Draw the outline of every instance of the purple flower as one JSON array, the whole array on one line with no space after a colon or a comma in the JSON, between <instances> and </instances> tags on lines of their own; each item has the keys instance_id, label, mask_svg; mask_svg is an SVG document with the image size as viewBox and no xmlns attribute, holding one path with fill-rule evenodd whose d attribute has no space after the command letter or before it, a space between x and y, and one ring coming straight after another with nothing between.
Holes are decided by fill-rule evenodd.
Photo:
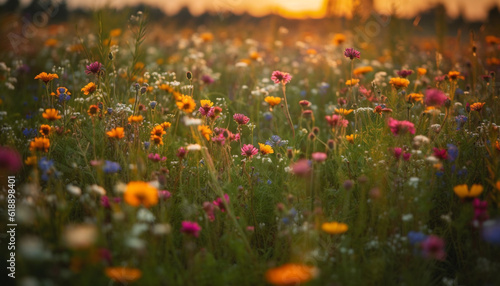
<instances>
[{"instance_id":1,"label":"purple flower","mask_svg":"<svg viewBox=\"0 0 500 286\"><path fill-rule=\"evenodd\" d=\"M250 119L246 116L242 114L241 114L238 113L233 115L233 119L240 125L244 125L248 123Z\"/></svg>"},{"instance_id":2,"label":"purple flower","mask_svg":"<svg viewBox=\"0 0 500 286\"><path fill-rule=\"evenodd\" d=\"M185 221L184 222L183 220L181 229L180 231L189 235L194 235L192 236L198 237L200 232L202 228L199 226L197 222Z\"/></svg>"},{"instance_id":3,"label":"purple flower","mask_svg":"<svg viewBox=\"0 0 500 286\"><path fill-rule=\"evenodd\" d=\"M102 69L102 64L97 61L93 63L90 63L92 64L86 66L86 68L85 72L87 75L91 74L98 75L103 68Z\"/></svg>"},{"instance_id":4,"label":"purple flower","mask_svg":"<svg viewBox=\"0 0 500 286\"><path fill-rule=\"evenodd\" d=\"M259 150L252 145L250 144L245 144L241 149L241 155L244 156L251 158L252 157L257 154L258 154Z\"/></svg>"},{"instance_id":5,"label":"purple flower","mask_svg":"<svg viewBox=\"0 0 500 286\"><path fill-rule=\"evenodd\" d=\"M202 80L204 84L209 85L213 83L214 83L214 79L208 75L203 75L201 79Z\"/></svg>"},{"instance_id":6,"label":"purple flower","mask_svg":"<svg viewBox=\"0 0 500 286\"><path fill-rule=\"evenodd\" d=\"M277 71L273 71L271 78L276 84L279 83L286 84L290 82L292 78L293 77L289 74L285 72Z\"/></svg>"},{"instance_id":7,"label":"purple flower","mask_svg":"<svg viewBox=\"0 0 500 286\"><path fill-rule=\"evenodd\" d=\"M354 58L360 59L360 52L356 50L353 48L346 48L344 52L344 56L347 58L350 58L351 60L356 59Z\"/></svg>"},{"instance_id":8,"label":"purple flower","mask_svg":"<svg viewBox=\"0 0 500 286\"><path fill-rule=\"evenodd\" d=\"M403 78L406 78L412 74L414 72L411 70L401 70L397 72L397 75Z\"/></svg>"}]
</instances>

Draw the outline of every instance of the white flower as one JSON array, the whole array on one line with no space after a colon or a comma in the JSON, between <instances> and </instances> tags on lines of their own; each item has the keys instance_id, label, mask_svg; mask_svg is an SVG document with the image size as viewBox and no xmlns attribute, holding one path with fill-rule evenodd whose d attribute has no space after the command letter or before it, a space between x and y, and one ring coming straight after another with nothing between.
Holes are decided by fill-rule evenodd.
<instances>
[{"instance_id":1,"label":"white flower","mask_svg":"<svg viewBox=\"0 0 500 286\"><path fill-rule=\"evenodd\" d=\"M199 151L201 150L201 146L198 144L190 144L186 147L188 151Z\"/></svg>"},{"instance_id":2,"label":"white flower","mask_svg":"<svg viewBox=\"0 0 500 286\"><path fill-rule=\"evenodd\" d=\"M92 185L87 187L87 191L94 192L102 196L102 195L106 195L106 190L102 187L95 184Z\"/></svg>"},{"instance_id":3,"label":"white flower","mask_svg":"<svg viewBox=\"0 0 500 286\"><path fill-rule=\"evenodd\" d=\"M137 211L137 219L140 221L149 222L153 222L155 221L155 217L153 213L147 209L143 208L142 208Z\"/></svg>"},{"instance_id":4,"label":"white flower","mask_svg":"<svg viewBox=\"0 0 500 286\"><path fill-rule=\"evenodd\" d=\"M197 118L191 118L187 116L184 116L183 121L186 126L197 126L202 124L202 120Z\"/></svg>"},{"instance_id":5,"label":"white flower","mask_svg":"<svg viewBox=\"0 0 500 286\"><path fill-rule=\"evenodd\" d=\"M81 195L81 188L80 188L77 186L75 186L71 184L68 184L66 188L68 192L74 195L79 196Z\"/></svg>"}]
</instances>

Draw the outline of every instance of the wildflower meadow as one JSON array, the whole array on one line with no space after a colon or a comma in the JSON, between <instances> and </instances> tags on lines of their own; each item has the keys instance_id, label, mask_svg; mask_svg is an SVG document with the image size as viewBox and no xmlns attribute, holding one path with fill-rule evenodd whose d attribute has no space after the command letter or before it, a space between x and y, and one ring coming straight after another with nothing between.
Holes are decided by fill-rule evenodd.
<instances>
[{"instance_id":1,"label":"wildflower meadow","mask_svg":"<svg viewBox=\"0 0 500 286\"><path fill-rule=\"evenodd\" d=\"M106 7L90 12L68 12L66 19L50 19L27 37L20 12L1 12L2 30L8 37L0 50L0 185L2 285L446 285L500 285L500 121L499 82L496 75L500 70L500 38L498 17L473 24L452 22L435 8L436 19L408 20L395 14L343 19L332 18L295 20L273 15L264 17L213 15L202 17L159 16L151 7L119 9ZM367 24L378 23L377 34Z\"/></svg>"}]
</instances>

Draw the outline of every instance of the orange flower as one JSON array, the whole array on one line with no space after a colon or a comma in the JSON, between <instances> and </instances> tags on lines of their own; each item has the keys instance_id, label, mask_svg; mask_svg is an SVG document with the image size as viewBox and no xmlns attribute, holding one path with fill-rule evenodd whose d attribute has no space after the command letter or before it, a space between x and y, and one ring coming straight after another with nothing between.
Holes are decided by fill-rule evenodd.
<instances>
[{"instance_id":1,"label":"orange flower","mask_svg":"<svg viewBox=\"0 0 500 286\"><path fill-rule=\"evenodd\" d=\"M282 99L280 97L268 96L264 98L264 101L270 105L270 107L273 107L279 104L280 104Z\"/></svg>"},{"instance_id":2,"label":"orange flower","mask_svg":"<svg viewBox=\"0 0 500 286\"><path fill-rule=\"evenodd\" d=\"M97 87L94 82L90 82L80 90L85 94L83 95L88 95L93 92L97 89Z\"/></svg>"},{"instance_id":3,"label":"orange flower","mask_svg":"<svg viewBox=\"0 0 500 286\"><path fill-rule=\"evenodd\" d=\"M208 42L212 41L214 37L212 33L206 32L207 33L202 33L200 36L200 37L203 41L204 42Z\"/></svg>"},{"instance_id":4,"label":"orange flower","mask_svg":"<svg viewBox=\"0 0 500 286\"><path fill-rule=\"evenodd\" d=\"M50 140L47 138L41 137L37 137L32 141L30 143L30 151L35 152L35 151L39 151L48 152L48 150L50 146Z\"/></svg>"},{"instance_id":5,"label":"orange flower","mask_svg":"<svg viewBox=\"0 0 500 286\"><path fill-rule=\"evenodd\" d=\"M410 82L408 79L404 78L396 77L398 78L391 78L390 82L388 83L391 84L394 88L398 89L403 88L409 87L407 86L411 83Z\"/></svg>"},{"instance_id":6,"label":"orange flower","mask_svg":"<svg viewBox=\"0 0 500 286\"><path fill-rule=\"evenodd\" d=\"M48 73L44 72L43 72L39 74L33 79L40 79L46 84L54 79L59 78L57 74Z\"/></svg>"},{"instance_id":7,"label":"orange flower","mask_svg":"<svg viewBox=\"0 0 500 286\"><path fill-rule=\"evenodd\" d=\"M462 184L464 185L459 185L455 186L453 190L454 190L455 194L462 199L467 198L474 198L479 196L483 191L483 186L479 184L473 184L470 189L470 191L467 184Z\"/></svg>"},{"instance_id":8,"label":"orange flower","mask_svg":"<svg viewBox=\"0 0 500 286\"><path fill-rule=\"evenodd\" d=\"M472 111L473 110L479 112L480 112L485 104L485 102L481 103L482 102L475 102L477 103L473 103L470 107Z\"/></svg>"},{"instance_id":9,"label":"orange flower","mask_svg":"<svg viewBox=\"0 0 500 286\"><path fill-rule=\"evenodd\" d=\"M321 227L324 232L331 234L340 234L345 233L348 229L348 225L343 223L335 222L324 222Z\"/></svg>"},{"instance_id":10,"label":"orange flower","mask_svg":"<svg viewBox=\"0 0 500 286\"><path fill-rule=\"evenodd\" d=\"M142 205L147 208L154 205L158 204L158 191L156 188L145 182L139 181L132 181L127 184L124 195L124 199L126 203L132 206L137 206Z\"/></svg>"},{"instance_id":11,"label":"orange flower","mask_svg":"<svg viewBox=\"0 0 500 286\"><path fill-rule=\"evenodd\" d=\"M354 68L353 74L356 75L362 75L373 71L373 68L370 66L366 66L362 67L359 67L355 69Z\"/></svg>"},{"instance_id":12,"label":"orange flower","mask_svg":"<svg viewBox=\"0 0 500 286\"><path fill-rule=\"evenodd\" d=\"M415 103L419 102L423 104L423 101L424 95L420 93L412 93L406 96L406 101L410 103Z\"/></svg>"},{"instance_id":13,"label":"orange flower","mask_svg":"<svg viewBox=\"0 0 500 286\"><path fill-rule=\"evenodd\" d=\"M295 264L289 263L276 268L269 269L265 276L268 283L275 285L297 285L308 282L317 276L318 272L316 268L309 266L301 264Z\"/></svg>"},{"instance_id":14,"label":"orange flower","mask_svg":"<svg viewBox=\"0 0 500 286\"><path fill-rule=\"evenodd\" d=\"M164 135L165 133L166 135L166 133L161 125L158 125L154 127L150 133L152 137L153 136L155 135L160 137Z\"/></svg>"},{"instance_id":15,"label":"orange flower","mask_svg":"<svg viewBox=\"0 0 500 286\"><path fill-rule=\"evenodd\" d=\"M201 133L204 138L208 141L210 140L210 136L211 136L213 132L209 127L210 126L205 125L201 125L197 127L199 128L198 129Z\"/></svg>"},{"instance_id":16,"label":"orange flower","mask_svg":"<svg viewBox=\"0 0 500 286\"><path fill-rule=\"evenodd\" d=\"M25 161L24 161L27 166L35 166L37 163L37 157L35 156L30 156L28 157L27 157Z\"/></svg>"},{"instance_id":17,"label":"orange flower","mask_svg":"<svg viewBox=\"0 0 500 286\"><path fill-rule=\"evenodd\" d=\"M124 136L124 128L122 127L119 127L115 128L110 131L106 132L106 133L109 138L122 139Z\"/></svg>"},{"instance_id":18,"label":"orange flower","mask_svg":"<svg viewBox=\"0 0 500 286\"><path fill-rule=\"evenodd\" d=\"M177 105L180 110L186 112L184 113L189 113L193 112L196 106L196 104L192 97L187 95L181 95L180 99L176 102Z\"/></svg>"},{"instance_id":19,"label":"orange flower","mask_svg":"<svg viewBox=\"0 0 500 286\"><path fill-rule=\"evenodd\" d=\"M497 140L495 143L495 148L498 150L496 151L500 151L500 141Z\"/></svg>"},{"instance_id":20,"label":"orange flower","mask_svg":"<svg viewBox=\"0 0 500 286\"><path fill-rule=\"evenodd\" d=\"M128 120L129 123L138 123L142 122L144 118L143 117L142 115L137 115L135 116L133 115L129 117Z\"/></svg>"},{"instance_id":21,"label":"orange flower","mask_svg":"<svg viewBox=\"0 0 500 286\"><path fill-rule=\"evenodd\" d=\"M348 109L340 108L338 109L334 109L334 112L345 117L346 116L353 112L355 110L351 109Z\"/></svg>"},{"instance_id":22,"label":"orange flower","mask_svg":"<svg viewBox=\"0 0 500 286\"><path fill-rule=\"evenodd\" d=\"M153 135L152 134L150 138L156 146L157 145L163 145L163 141L161 136Z\"/></svg>"},{"instance_id":23,"label":"orange flower","mask_svg":"<svg viewBox=\"0 0 500 286\"><path fill-rule=\"evenodd\" d=\"M164 123L160 124L164 130L165 130L171 127L171 123L169 122L162 122Z\"/></svg>"},{"instance_id":24,"label":"orange flower","mask_svg":"<svg viewBox=\"0 0 500 286\"><path fill-rule=\"evenodd\" d=\"M259 144L260 153L263 155L271 154L275 152L274 151L272 147L272 146L261 143L257 143Z\"/></svg>"},{"instance_id":25,"label":"orange flower","mask_svg":"<svg viewBox=\"0 0 500 286\"><path fill-rule=\"evenodd\" d=\"M48 119L46 120L52 121L60 119L61 117L58 112L58 110L54 109L46 109L44 113L42 114L43 118Z\"/></svg>"},{"instance_id":26,"label":"orange flower","mask_svg":"<svg viewBox=\"0 0 500 286\"><path fill-rule=\"evenodd\" d=\"M94 116L99 112L99 107L96 105L91 105L88 110L87 112L89 114L87 115Z\"/></svg>"},{"instance_id":27,"label":"orange flower","mask_svg":"<svg viewBox=\"0 0 500 286\"><path fill-rule=\"evenodd\" d=\"M51 126L44 124L42 125L41 126L39 132L45 137L50 135L51 131Z\"/></svg>"},{"instance_id":28,"label":"orange flower","mask_svg":"<svg viewBox=\"0 0 500 286\"><path fill-rule=\"evenodd\" d=\"M335 34L333 39L332 40L333 43L338 46L339 45L345 42L346 40L346 36L344 34L338 33L336 34Z\"/></svg>"},{"instance_id":29,"label":"orange flower","mask_svg":"<svg viewBox=\"0 0 500 286\"><path fill-rule=\"evenodd\" d=\"M360 80L358 79L349 79L351 80L347 80L345 84L348 86L353 86L359 83Z\"/></svg>"},{"instance_id":30,"label":"orange flower","mask_svg":"<svg viewBox=\"0 0 500 286\"><path fill-rule=\"evenodd\" d=\"M50 38L46 40L44 44L47 47L53 47L57 46L58 42L58 40L53 38Z\"/></svg>"},{"instance_id":31,"label":"orange flower","mask_svg":"<svg viewBox=\"0 0 500 286\"><path fill-rule=\"evenodd\" d=\"M106 276L113 280L113 281L125 284L133 282L139 279L142 275L142 274L141 270L135 268L119 267L106 267L105 272Z\"/></svg>"},{"instance_id":32,"label":"orange flower","mask_svg":"<svg viewBox=\"0 0 500 286\"><path fill-rule=\"evenodd\" d=\"M119 37L121 35L122 31L121 29L117 28L118 29L114 29L110 31L110 37Z\"/></svg>"},{"instance_id":33,"label":"orange flower","mask_svg":"<svg viewBox=\"0 0 500 286\"><path fill-rule=\"evenodd\" d=\"M427 73L427 69L423 68L417 68L417 74L420 76L422 76L426 74Z\"/></svg>"},{"instance_id":34,"label":"orange flower","mask_svg":"<svg viewBox=\"0 0 500 286\"><path fill-rule=\"evenodd\" d=\"M354 140L359 136L356 134L352 134L350 135L346 135L346 139L349 143L354 144Z\"/></svg>"},{"instance_id":35,"label":"orange flower","mask_svg":"<svg viewBox=\"0 0 500 286\"><path fill-rule=\"evenodd\" d=\"M461 79L463 80L464 78L465 77L461 76L459 71L451 71L448 74L448 78L449 76L450 80L454 80Z\"/></svg>"}]
</instances>

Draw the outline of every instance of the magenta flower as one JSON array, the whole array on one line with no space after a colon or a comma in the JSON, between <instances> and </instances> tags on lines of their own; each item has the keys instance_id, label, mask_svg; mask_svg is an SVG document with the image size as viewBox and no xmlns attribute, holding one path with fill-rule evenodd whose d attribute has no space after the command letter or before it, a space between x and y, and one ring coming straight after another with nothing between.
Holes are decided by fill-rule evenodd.
<instances>
[{"instance_id":1,"label":"magenta flower","mask_svg":"<svg viewBox=\"0 0 500 286\"><path fill-rule=\"evenodd\" d=\"M360 59L360 52L356 50L353 48L346 48L344 52L344 56L347 58L350 58L351 60L356 59L354 58Z\"/></svg>"},{"instance_id":2,"label":"magenta flower","mask_svg":"<svg viewBox=\"0 0 500 286\"><path fill-rule=\"evenodd\" d=\"M489 219L489 217L487 209L487 201L481 201L480 199L476 198L475 198L473 202L474 212L474 220L475 220L481 223Z\"/></svg>"},{"instance_id":3,"label":"magenta flower","mask_svg":"<svg viewBox=\"0 0 500 286\"><path fill-rule=\"evenodd\" d=\"M394 155L397 160L399 160L402 156L403 158L403 160L408 161L410 158L412 153L404 152L404 154L402 148L398 147L395 147L393 150Z\"/></svg>"},{"instance_id":4,"label":"magenta flower","mask_svg":"<svg viewBox=\"0 0 500 286\"><path fill-rule=\"evenodd\" d=\"M434 156L442 160L446 160L448 157L447 151L448 150L444 149L433 148Z\"/></svg>"},{"instance_id":5,"label":"magenta flower","mask_svg":"<svg viewBox=\"0 0 500 286\"><path fill-rule=\"evenodd\" d=\"M397 72L397 75L403 78L406 78L412 74L414 72L411 70L401 70Z\"/></svg>"},{"instance_id":6,"label":"magenta flower","mask_svg":"<svg viewBox=\"0 0 500 286\"><path fill-rule=\"evenodd\" d=\"M225 138L223 133L221 133L217 135L212 137L211 139L213 142L217 142L219 145L223 146L225 143L226 138Z\"/></svg>"},{"instance_id":7,"label":"magenta flower","mask_svg":"<svg viewBox=\"0 0 500 286\"><path fill-rule=\"evenodd\" d=\"M213 204L219 208L221 212L225 212L226 211L226 207L229 203L230 199L228 194L224 194L224 202L220 197L213 201Z\"/></svg>"},{"instance_id":8,"label":"magenta flower","mask_svg":"<svg viewBox=\"0 0 500 286\"><path fill-rule=\"evenodd\" d=\"M240 125L244 125L248 123L250 119L246 116L242 114L241 114L238 113L233 115L233 119Z\"/></svg>"},{"instance_id":9,"label":"magenta flower","mask_svg":"<svg viewBox=\"0 0 500 286\"><path fill-rule=\"evenodd\" d=\"M213 222L215 219L215 214L214 212L215 208L214 204L211 203L207 201L203 203L203 209L205 212L210 221Z\"/></svg>"},{"instance_id":10,"label":"magenta flower","mask_svg":"<svg viewBox=\"0 0 500 286\"><path fill-rule=\"evenodd\" d=\"M151 153L148 155L148 159L154 162L161 162L166 160L167 159L164 155L163 157L157 153L155 154Z\"/></svg>"},{"instance_id":11,"label":"magenta flower","mask_svg":"<svg viewBox=\"0 0 500 286\"><path fill-rule=\"evenodd\" d=\"M415 134L415 129L414 124L408 121L399 121L392 118L389 118L389 122L388 124L394 136L404 135L404 134L408 133Z\"/></svg>"},{"instance_id":12,"label":"magenta flower","mask_svg":"<svg viewBox=\"0 0 500 286\"><path fill-rule=\"evenodd\" d=\"M92 64L86 66L85 74L91 74L98 75L99 73L103 68L102 69L102 64L97 61L93 63L90 63Z\"/></svg>"},{"instance_id":13,"label":"magenta flower","mask_svg":"<svg viewBox=\"0 0 500 286\"><path fill-rule=\"evenodd\" d=\"M171 192L170 192L167 190L160 190L159 193L159 197L164 200L165 200L171 197L172 196Z\"/></svg>"},{"instance_id":14,"label":"magenta flower","mask_svg":"<svg viewBox=\"0 0 500 286\"><path fill-rule=\"evenodd\" d=\"M187 152L187 151L184 147L180 147L177 152L176 156L180 159L182 159L186 156Z\"/></svg>"},{"instance_id":15,"label":"magenta flower","mask_svg":"<svg viewBox=\"0 0 500 286\"><path fill-rule=\"evenodd\" d=\"M425 100L425 105L430 106L434 106L439 107L445 104L445 103L448 98L443 92L437 89L429 89L426 91Z\"/></svg>"},{"instance_id":16,"label":"magenta flower","mask_svg":"<svg viewBox=\"0 0 500 286\"><path fill-rule=\"evenodd\" d=\"M430 258L443 261L446 257L445 246L444 240L439 237L434 235L430 235L423 241L421 245L423 253L423 254L426 258Z\"/></svg>"},{"instance_id":17,"label":"magenta flower","mask_svg":"<svg viewBox=\"0 0 500 286\"><path fill-rule=\"evenodd\" d=\"M209 85L213 83L214 83L214 79L208 75L203 75L201 79L204 84Z\"/></svg>"},{"instance_id":18,"label":"magenta flower","mask_svg":"<svg viewBox=\"0 0 500 286\"><path fill-rule=\"evenodd\" d=\"M241 155L244 156L251 158L252 157L257 154L258 154L259 150L252 145L250 144L245 144L241 149Z\"/></svg>"},{"instance_id":19,"label":"magenta flower","mask_svg":"<svg viewBox=\"0 0 500 286\"><path fill-rule=\"evenodd\" d=\"M276 84L280 83L285 84L289 83L291 81L292 77L291 75L285 72L277 71L273 71L271 78Z\"/></svg>"},{"instance_id":20,"label":"magenta flower","mask_svg":"<svg viewBox=\"0 0 500 286\"><path fill-rule=\"evenodd\" d=\"M312 158L315 162L324 162L327 158L327 154L323 152L316 152L311 154Z\"/></svg>"},{"instance_id":21,"label":"magenta flower","mask_svg":"<svg viewBox=\"0 0 500 286\"><path fill-rule=\"evenodd\" d=\"M22 162L21 155L15 150L11 148L7 147L1 147L0 145L0 171L3 170L7 171L7 173L13 174L18 172L22 167Z\"/></svg>"},{"instance_id":22,"label":"magenta flower","mask_svg":"<svg viewBox=\"0 0 500 286\"><path fill-rule=\"evenodd\" d=\"M187 221L183 221L182 224L181 229L180 231L189 235L194 235L192 236L198 237L200 232L202 228L199 226L197 222Z\"/></svg>"}]
</instances>

